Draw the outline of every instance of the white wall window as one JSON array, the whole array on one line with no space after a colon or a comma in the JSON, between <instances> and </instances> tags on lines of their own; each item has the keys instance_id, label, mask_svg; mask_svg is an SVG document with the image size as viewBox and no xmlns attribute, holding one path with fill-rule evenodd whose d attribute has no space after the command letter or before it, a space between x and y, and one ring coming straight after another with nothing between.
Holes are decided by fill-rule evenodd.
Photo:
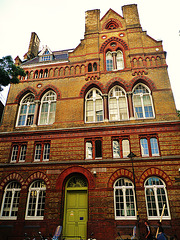
<instances>
[{"instance_id":1,"label":"white wall window","mask_svg":"<svg viewBox=\"0 0 180 240\"><path fill-rule=\"evenodd\" d=\"M98 90L99 89L93 88L86 94L85 101L85 116L86 114L85 118L86 122L99 122L103 121L104 118L103 113L103 100L101 92Z\"/></svg>"},{"instance_id":2,"label":"white wall window","mask_svg":"<svg viewBox=\"0 0 180 240\"><path fill-rule=\"evenodd\" d=\"M26 220L29 219L36 219L43 220L44 216L45 203L46 189L46 185L43 180L38 180L36 181L35 181L30 185L29 190L27 202L26 213Z\"/></svg>"},{"instance_id":3,"label":"white wall window","mask_svg":"<svg viewBox=\"0 0 180 240\"><path fill-rule=\"evenodd\" d=\"M133 102L134 108L135 118L153 118L155 114L154 115L154 110L152 101L152 97L149 89L143 84L139 84L134 88L133 93Z\"/></svg>"},{"instance_id":4,"label":"white wall window","mask_svg":"<svg viewBox=\"0 0 180 240\"><path fill-rule=\"evenodd\" d=\"M163 208L164 204L165 206L163 218L164 219L170 219L170 213L168 201L166 188L165 184L160 178L156 177L153 176L153 177L148 178L145 183L145 192L147 211L148 219L160 219Z\"/></svg>"},{"instance_id":5,"label":"white wall window","mask_svg":"<svg viewBox=\"0 0 180 240\"><path fill-rule=\"evenodd\" d=\"M10 182L6 187L4 191L3 199L2 203L1 210L0 218L7 219L17 219L17 215L19 203L20 192L21 190L21 186L18 182L14 181L12 182Z\"/></svg>"},{"instance_id":6,"label":"white wall window","mask_svg":"<svg viewBox=\"0 0 180 240\"><path fill-rule=\"evenodd\" d=\"M35 99L33 94L28 94L22 99L20 103L18 115L17 122L17 126L29 126L33 124L35 108L35 104L34 99Z\"/></svg>"},{"instance_id":7,"label":"white wall window","mask_svg":"<svg viewBox=\"0 0 180 240\"><path fill-rule=\"evenodd\" d=\"M128 179L124 178L119 178L114 184L114 200L115 214L115 218L116 220L121 219L136 219L136 208L135 199L134 186L132 182Z\"/></svg>"},{"instance_id":8,"label":"white wall window","mask_svg":"<svg viewBox=\"0 0 180 240\"><path fill-rule=\"evenodd\" d=\"M56 93L54 91L50 90L44 95L41 101L40 110L39 126L40 125L42 125L53 124L55 120L56 103L56 97L57 99Z\"/></svg>"},{"instance_id":9,"label":"white wall window","mask_svg":"<svg viewBox=\"0 0 180 240\"><path fill-rule=\"evenodd\" d=\"M123 54L121 50L116 50L118 51L112 51L114 52L108 51L106 54L106 70L108 71L119 70L124 69L124 63Z\"/></svg>"},{"instance_id":10,"label":"white wall window","mask_svg":"<svg viewBox=\"0 0 180 240\"><path fill-rule=\"evenodd\" d=\"M13 144L12 149L11 156L11 160L12 164L14 162L24 162L26 157L27 145L28 144L23 143L19 143L17 144Z\"/></svg>"},{"instance_id":11,"label":"white wall window","mask_svg":"<svg viewBox=\"0 0 180 240\"><path fill-rule=\"evenodd\" d=\"M125 92L121 87L117 86L114 86L110 91L108 96L109 98L109 120L113 121L126 120L129 118L128 113L127 99L126 96Z\"/></svg>"},{"instance_id":12,"label":"white wall window","mask_svg":"<svg viewBox=\"0 0 180 240\"><path fill-rule=\"evenodd\" d=\"M121 137L113 139L112 143L113 147L112 145L113 151L113 158L127 158L127 157L130 152L130 146L129 141L128 139L124 139Z\"/></svg>"},{"instance_id":13,"label":"white wall window","mask_svg":"<svg viewBox=\"0 0 180 240\"><path fill-rule=\"evenodd\" d=\"M34 157L34 161L49 161L50 153L50 143L42 142L44 143L36 143L35 148Z\"/></svg>"}]
</instances>

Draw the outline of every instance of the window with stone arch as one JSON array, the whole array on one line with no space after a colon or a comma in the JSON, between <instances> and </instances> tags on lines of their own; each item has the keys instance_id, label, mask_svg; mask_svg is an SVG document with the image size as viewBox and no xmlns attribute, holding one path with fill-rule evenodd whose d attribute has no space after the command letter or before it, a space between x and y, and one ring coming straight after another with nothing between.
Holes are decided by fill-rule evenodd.
<instances>
[{"instance_id":1,"label":"window with stone arch","mask_svg":"<svg viewBox=\"0 0 180 240\"><path fill-rule=\"evenodd\" d=\"M57 96L55 92L51 90L50 90L46 93L45 93L41 100L40 109L39 121L39 125L45 125L52 124L56 121L55 120L56 104Z\"/></svg>"},{"instance_id":2,"label":"window with stone arch","mask_svg":"<svg viewBox=\"0 0 180 240\"><path fill-rule=\"evenodd\" d=\"M170 213L168 200L166 186L162 179L159 178L155 176L152 176L145 181L145 194L147 211L147 215L149 220L153 219L155 220L160 219L163 208L164 204L165 205L164 212L162 219L170 219Z\"/></svg>"},{"instance_id":3,"label":"window with stone arch","mask_svg":"<svg viewBox=\"0 0 180 240\"><path fill-rule=\"evenodd\" d=\"M140 83L136 85L133 90L133 100L134 112L135 118L154 118L155 116L153 104L151 92L149 88L145 85L141 83Z\"/></svg>"},{"instance_id":4,"label":"window with stone arch","mask_svg":"<svg viewBox=\"0 0 180 240\"><path fill-rule=\"evenodd\" d=\"M121 70L124 69L124 61L123 52L119 49L115 51L113 50L114 51L108 50L106 53L106 70L109 71ZM116 43L111 43L111 46L115 45L116 47Z\"/></svg>"},{"instance_id":5,"label":"window with stone arch","mask_svg":"<svg viewBox=\"0 0 180 240\"><path fill-rule=\"evenodd\" d=\"M28 195L26 210L26 220L28 219L32 219L43 220L44 216L45 203L46 189L46 185L44 181L42 180L36 180L30 185Z\"/></svg>"},{"instance_id":6,"label":"window with stone arch","mask_svg":"<svg viewBox=\"0 0 180 240\"><path fill-rule=\"evenodd\" d=\"M91 122L102 122L104 119L103 100L102 94L99 89L95 88L93 88L86 94L85 99L85 121L86 123Z\"/></svg>"},{"instance_id":7,"label":"window with stone arch","mask_svg":"<svg viewBox=\"0 0 180 240\"><path fill-rule=\"evenodd\" d=\"M20 183L16 181L13 181L8 184L7 185L4 191L2 204L1 208L0 219L11 219L15 220L17 219L17 215L19 204L20 195L21 187Z\"/></svg>"},{"instance_id":8,"label":"window with stone arch","mask_svg":"<svg viewBox=\"0 0 180 240\"><path fill-rule=\"evenodd\" d=\"M118 121L125 120L129 119L128 108L126 92L125 93L124 89L119 86L114 86L109 92L108 96L109 108L109 120L112 121Z\"/></svg>"},{"instance_id":9,"label":"window with stone arch","mask_svg":"<svg viewBox=\"0 0 180 240\"><path fill-rule=\"evenodd\" d=\"M119 178L114 184L114 202L115 214L115 218L116 220L125 219L136 219L136 208L135 197L134 186L131 180L130 180L126 178Z\"/></svg>"},{"instance_id":10,"label":"window with stone arch","mask_svg":"<svg viewBox=\"0 0 180 240\"><path fill-rule=\"evenodd\" d=\"M16 126L28 126L33 125L34 116L35 110L35 97L32 93L28 93L30 94L25 95L20 102L18 114Z\"/></svg>"}]
</instances>

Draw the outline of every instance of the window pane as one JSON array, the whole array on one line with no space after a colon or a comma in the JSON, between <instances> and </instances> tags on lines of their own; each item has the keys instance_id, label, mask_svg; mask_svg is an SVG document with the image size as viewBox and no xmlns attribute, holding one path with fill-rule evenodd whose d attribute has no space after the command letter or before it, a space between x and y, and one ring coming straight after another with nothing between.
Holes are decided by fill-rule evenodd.
<instances>
[{"instance_id":1,"label":"window pane","mask_svg":"<svg viewBox=\"0 0 180 240\"><path fill-rule=\"evenodd\" d=\"M124 68L124 66L123 53L121 51L117 51L116 62L117 60L117 69L119 70Z\"/></svg>"},{"instance_id":2,"label":"window pane","mask_svg":"<svg viewBox=\"0 0 180 240\"><path fill-rule=\"evenodd\" d=\"M113 140L113 158L120 158L120 149L119 140Z\"/></svg>"},{"instance_id":3,"label":"window pane","mask_svg":"<svg viewBox=\"0 0 180 240\"><path fill-rule=\"evenodd\" d=\"M14 145L12 149L11 161L14 162L18 161L17 160L18 150L18 145Z\"/></svg>"},{"instance_id":4,"label":"window pane","mask_svg":"<svg viewBox=\"0 0 180 240\"><path fill-rule=\"evenodd\" d=\"M88 100L87 102L86 100L86 122L93 122L93 117L94 113L93 108L93 101L92 100Z\"/></svg>"},{"instance_id":5,"label":"window pane","mask_svg":"<svg viewBox=\"0 0 180 240\"><path fill-rule=\"evenodd\" d=\"M95 143L95 158L103 157L102 156L102 147L101 140L96 140Z\"/></svg>"},{"instance_id":6,"label":"window pane","mask_svg":"<svg viewBox=\"0 0 180 240\"><path fill-rule=\"evenodd\" d=\"M110 98L109 101L109 110L110 120L118 120L118 112L117 103L117 99L115 98Z\"/></svg>"},{"instance_id":7,"label":"window pane","mask_svg":"<svg viewBox=\"0 0 180 240\"><path fill-rule=\"evenodd\" d=\"M134 197L133 190L131 189L127 189L126 192L126 212L127 216L135 216L135 212Z\"/></svg>"},{"instance_id":8,"label":"window pane","mask_svg":"<svg viewBox=\"0 0 180 240\"><path fill-rule=\"evenodd\" d=\"M129 156L130 151L129 140L128 139L124 139L123 141L122 139L122 146L123 158L127 158L128 154Z\"/></svg>"},{"instance_id":9,"label":"window pane","mask_svg":"<svg viewBox=\"0 0 180 240\"><path fill-rule=\"evenodd\" d=\"M90 142L86 142L86 159L92 159L93 157L92 146L92 142L88 141Z\"/></svg>"},{"instance_id":10,"label":"window pane","mask_svg":"<svg viewBox=\"0 0 180 240\"><path fill-rule=\"evenodd\" d=\"M150 140L151 150L152 156L159 156L159 153L158 142L156 138L151 138Z\"/></svg>"},{"instance_id":11,"label":"window pane","mask_svg":"<svg viewBox=\"0 0 180 240\"><path fill-rule=\"evenodd\" d=\"M45 143L44 146L43 159L44 160L49 160L50 150L50 144L49 143Z\"/></svg>"},{"instance_id":12,"label":"window pane","mask_svg":"<svg viewBox=\"0 0 180 240\"><path fill-rule=\"evenodd\" d=\"M125 216L124 204L123 195L123 191L121 189L117 189L115 190L115 194L116 210L116 214L117 218L119 215L119 217L121 216Z\"/></svg>"},{"instance_id":13,"label":"window pane","mask_svg":"<svg viewBox=\"0 0 180 240\"><path fill-rule=\"evenodd\" d=\"M125 95L124 97L120 97L119 100L119 110L120 118L121 120L128 119L127 105Z\"/></svg>"},{"instance_id":14,"label":"window pane","mask_svg":"<svg viewBox=\"0 0 180 240\"><path fill-rule=\"evenodd\" d=\"M96 113L96 121L98 122L99 121L103 121L103 103L102 99L97 99L95 103Z\"/></svg>"},{"instance_id":15,"label":"window pane","mask_svg":"<svg viewBox=\"0 0 180 240\"><path fill-rule=\"evenodd\" d=\"M19 161L25 161L26 154L27 146L28 145L22 145L21 147L20 154Z\"/></svg>"},{"instance_id":16,"label":"window pane","mask_svg":"<svg viewBox=\"0 0 180 240\"><path fill-rule=\"evenodd\" d=\"M41 144L36 144L35 150L35 154L34 159L36 161L40 161L41 157L41 146L42 148Z\"/></svg>"},{"instance_id":17,"label":"window pane","mask_svg":"<svg viewBox=\"0 0 180 240\"><path fill-rule=\"evenodd\" d=\"M145 138L143 139L141 139L140 142L141 146L141 150L142 156L149 156L149 152L147 139Z\"/></svg>"},{"instance_id":18,"label":"window pane","mask_svg":"<svg viewBox=\"0 0 180 240\"><path fill-rule=\"evenodd\" d=\"M151 216L157 216L157 212L155 199L154 190L150 188L146 190L147 205L148 207L148 215Z\"/></svg>"}]
</instances>

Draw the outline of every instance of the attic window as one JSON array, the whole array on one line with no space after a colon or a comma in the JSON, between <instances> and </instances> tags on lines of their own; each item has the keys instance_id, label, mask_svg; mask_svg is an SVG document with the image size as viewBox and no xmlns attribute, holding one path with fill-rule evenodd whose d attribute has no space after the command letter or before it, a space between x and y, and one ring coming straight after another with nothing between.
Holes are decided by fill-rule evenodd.
<instances>
[{"instance_id":1,"label":"attic window","mask_svg":"<svg viewBox=\"0 0 180 240\"><path fill-rule=\"evenodd\" d=\"M105 28L106 29L110 29L108 30L115 29L119 28L119 27L118 23L115 23L117 22L110 20L112 21L108 22Z\"/></svg>"}]
</instances>

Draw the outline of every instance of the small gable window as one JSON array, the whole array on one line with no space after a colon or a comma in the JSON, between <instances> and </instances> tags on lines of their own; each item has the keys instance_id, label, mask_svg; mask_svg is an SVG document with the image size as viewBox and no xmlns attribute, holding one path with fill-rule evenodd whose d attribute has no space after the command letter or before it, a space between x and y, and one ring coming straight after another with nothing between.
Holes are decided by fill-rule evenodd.
<instances>
[{"instance_id":1,"label":"small gable window","mask_svg":"<svg viewBox=\"0 0 180 240\"><path fill-rule=\"evenodd\" d=\"M118 23L115 23L117 22L110 20L112 21L108 22L105 28L110 30L113 29L117 29L119 27Z\"/></svg>"},{"instance_id":2,"label":"small gable window","mask_svg":"<svg viewBox=\"0 0 180 240\"><path fill-rule=\"evenodd\" d=\"M54 57L53 54L50 49L46 46L45 46L41 52L39 54L39 60L40 62L45 61L52 61Z\"/></svg>"}]
</instances>

